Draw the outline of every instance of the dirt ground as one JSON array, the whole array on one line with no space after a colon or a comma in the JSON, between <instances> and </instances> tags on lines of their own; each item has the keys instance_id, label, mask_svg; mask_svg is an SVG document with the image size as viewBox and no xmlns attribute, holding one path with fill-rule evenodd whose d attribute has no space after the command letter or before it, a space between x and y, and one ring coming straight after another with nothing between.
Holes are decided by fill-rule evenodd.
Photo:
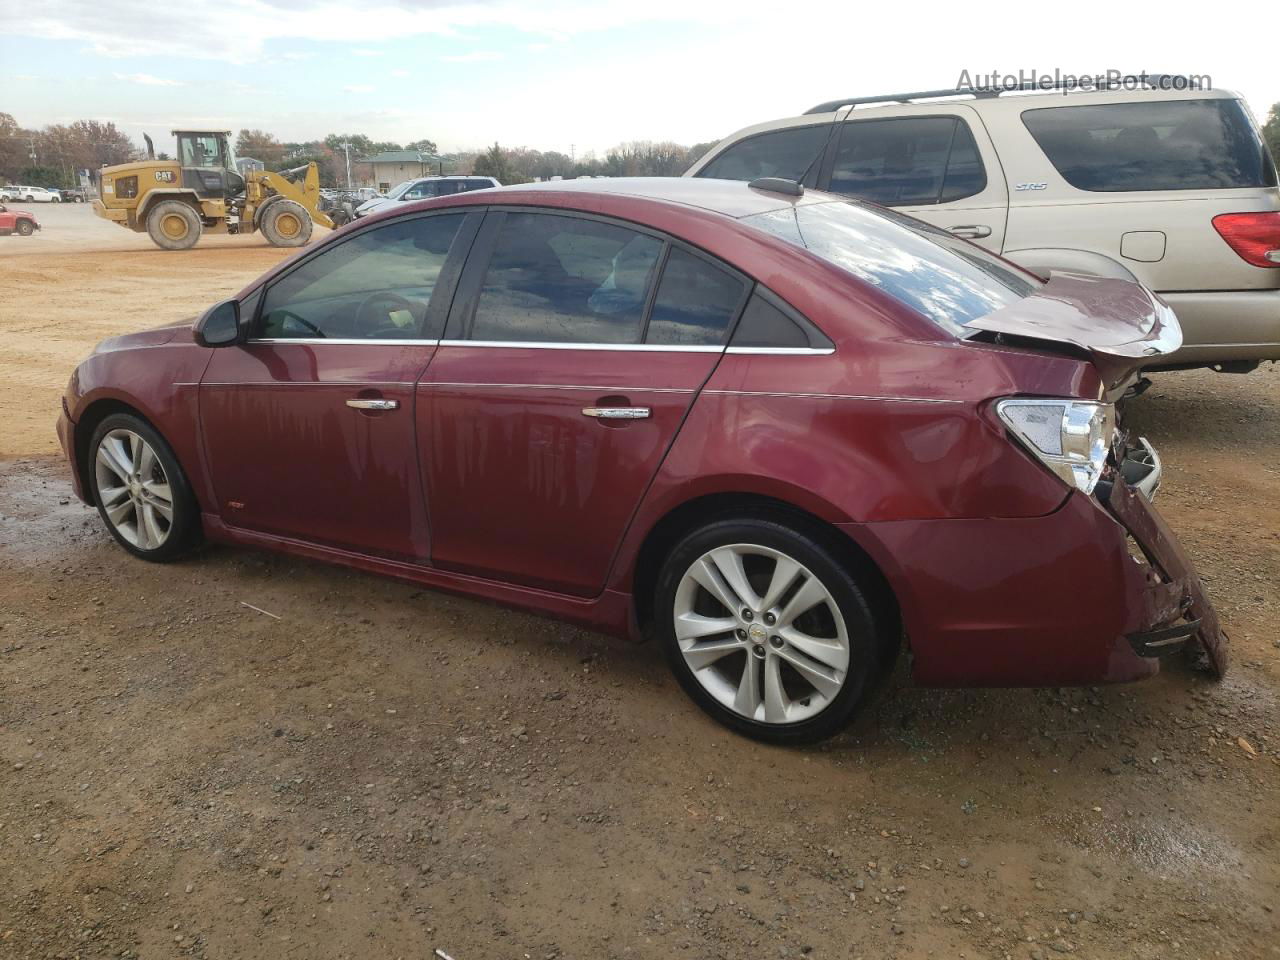
<instances>
[{"instance_id":1,"label":"dirt ground","mask_svg":"<svg viewBox=\"0 0 1280 960\"><path fill-rule=\"evenodd\" d=\"M1216 685L1176 664L1142 685L1067 690L943 691L912 689L901 676L850 732L817 749L768 749L724 732L687 703L654 651L471 601L291 558L214 547L179 565L155 566L129 559L71 494L52 434L59 395L73 365L100 337L188 316L281 258L256 238L218 238L187 253L165 253L77 207L39 208L45 233L0 241L0 958L424 958L438 949L456 960L491 958L1244 958L1280 957L1280 632L1280 372L1163 375L1131 413L1167 461L1159 504L1198 561L1233 642L1232 672Z\"/></svg>"}]
</instances>

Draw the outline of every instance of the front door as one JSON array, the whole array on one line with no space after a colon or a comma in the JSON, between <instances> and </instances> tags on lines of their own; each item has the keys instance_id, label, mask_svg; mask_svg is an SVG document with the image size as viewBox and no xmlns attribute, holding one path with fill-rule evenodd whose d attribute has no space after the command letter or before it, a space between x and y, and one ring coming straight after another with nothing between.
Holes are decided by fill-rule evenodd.
<instances>
[{"instance_id":1,"label":"front door","mask_svg":"<svg viewBox=\"0 0 1280 960\"><path fill-rule=\"evenodd\" d=\"M1008 213L1008 191L991 143L975 111L962 105L949 104L944 107L929 105L894 108L908 113L891 116L876 116L876 110L856 111L841 126L829 149L820 180L824 189L872 201L926 221L999 253L1002 249Z\"/></svg>"},{"instance_id":2,"label":"front door","mask_svg":"<svg viewBox=\"0 0 1280 960\"><path fill-rule=\"evenodd\" d=\"M424 561L428 555L428 533L414 432L415 385L435 352L452 282L474 229L463 213L400 219L360 232L298 264L266 287L248 343L216 350L200 385L200 415L219 514L233 526L389 557Z\"/></svg>"},{"instance_id":3,"label":"front door","mask_svg":"<svg viewBox=\"0 0 1280 960\"><path fill-rule=\"evenodd\" d=\"M458 289L445 338L418 390L419 435L429 491L433 566L583 597L601 592L617 545L696 395L720 359L731 325L748 293L748 282L734 271L656 235L608 221L580 216L514 210L488 214Z\"/></svg>"}]
</instances>

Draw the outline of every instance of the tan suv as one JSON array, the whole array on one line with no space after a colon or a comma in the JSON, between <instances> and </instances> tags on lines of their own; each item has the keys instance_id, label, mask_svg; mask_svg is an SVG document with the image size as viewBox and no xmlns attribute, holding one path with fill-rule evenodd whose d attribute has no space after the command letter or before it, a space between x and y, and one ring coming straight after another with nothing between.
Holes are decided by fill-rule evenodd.
<instances>
[{"instance_id":1,"label":"tan suv","mask_svg":"<svg viewBox=\"0 0 1280 960\"><path fill-rule=\"evenodd\" d=\"M1137 279L1160 294L1175 309L1184 333L1184 348L1151 364L1153 369L1198 366L1241 372L1280 358L1280 196L1274 163L1245 104L1236 94L1221 90L1171 90L1156 83L1134 89L961 92L955 90L836 100L816 106L804 115L745 128L720 142L685 175L740 180L774 176L892 207L968 238L1042 275L1055 271Z\"/></svg>"}]
</instances>

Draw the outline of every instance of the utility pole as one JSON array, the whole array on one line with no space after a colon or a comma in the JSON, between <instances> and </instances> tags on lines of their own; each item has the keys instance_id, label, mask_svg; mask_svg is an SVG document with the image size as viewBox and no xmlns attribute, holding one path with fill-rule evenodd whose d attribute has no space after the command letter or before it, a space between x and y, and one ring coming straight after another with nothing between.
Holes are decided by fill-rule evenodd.
<instances>
[{"instance_id":1,"label":"utility pole","mask_svg":"<svg viewBox=\"0 0 1280 960\"><path fill-rule=\"evenodd\" d=\"M349 193L352 188L350 153L351 143L345 142L340 145L344 149L346 162L346 171L347 189Z\"/></svg>"}]
</instances>

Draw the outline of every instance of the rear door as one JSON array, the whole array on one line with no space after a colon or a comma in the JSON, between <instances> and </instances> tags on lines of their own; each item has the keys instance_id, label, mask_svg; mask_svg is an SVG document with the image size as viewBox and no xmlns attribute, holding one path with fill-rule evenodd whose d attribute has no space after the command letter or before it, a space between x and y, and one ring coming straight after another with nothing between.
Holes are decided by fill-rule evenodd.
<instances>
[{"instance_id":1,"label":"rear door","mask_svg":"<svg viewBox=\"0 0 1280 960\"><path fill-rule=\"evenodd\" d=\"M602 590L617 545L697 393L721 357L729 331L749 292L749 281L726 266L635 226L579 214L514 208L492 211L486 218L455 297L446 335L418 389L419 432L433 533L432 564L441 568L578 596L594 596Z\"/></svg>"},{"instance_id":2,"label":"rear door","mask_svg":"<svg viewBox=\"0 0 1280 960\"><path fill-rule=\"evenodd\" d=\"M887 116L878 110L853 111L842 124L828 151L820 178L820 188L894 208L973 241L997 253L1002 250L1008 210L1007 186L989 137L975 111L961 104L894 108L910 112Z\"/></svg>"}]
</instances>

